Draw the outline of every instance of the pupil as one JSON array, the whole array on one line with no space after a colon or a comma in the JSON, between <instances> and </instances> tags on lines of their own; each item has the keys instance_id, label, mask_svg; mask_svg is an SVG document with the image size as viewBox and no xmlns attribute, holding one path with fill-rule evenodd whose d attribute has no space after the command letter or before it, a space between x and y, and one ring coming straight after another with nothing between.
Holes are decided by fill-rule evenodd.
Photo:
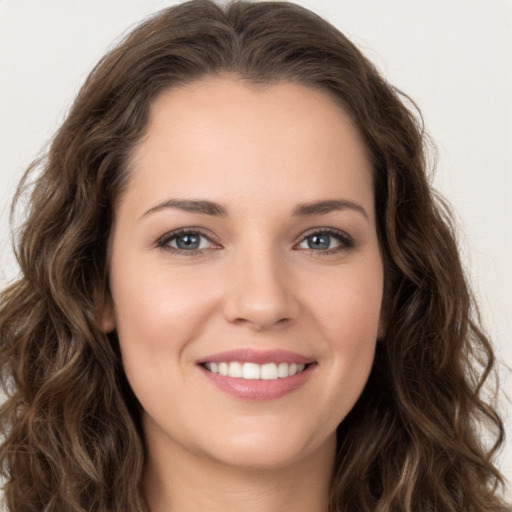
<instances>
[{"instance_id":1,"label":"pupil","mask_svg":"<svg viewBox=\"0 0 512 512\"><path fill-rule=\"evenodd\" d=\"M177 238L176 241L177 247L181 249L197 249L200 244L200 237L197 235L184 235Z\"/></svg>"},{"instance_id":2,"label":"pupil","mask_svg":"<svg viewBox=\"0 0 512 512\"><path fill-rule=\"evenodd\" d=\"M308 238L308 242L309 248L314 249L328 249L330 244L330 236L328 235L313 235L309 237Z\"/></svg>"}]
</instances>

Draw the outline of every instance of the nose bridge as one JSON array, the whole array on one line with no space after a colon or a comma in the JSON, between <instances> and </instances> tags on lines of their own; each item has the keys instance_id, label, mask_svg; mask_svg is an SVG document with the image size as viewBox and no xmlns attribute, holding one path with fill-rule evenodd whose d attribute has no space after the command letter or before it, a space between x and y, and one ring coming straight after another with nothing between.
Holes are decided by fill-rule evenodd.
<instances>
[{"instance_id":1,"label":"nose bridge","mask_svg":"<svg viewBox=\"0 0 512 512\"><path fill-rule=\"evenodd\" d=\"M286 321L291 321L298 313L298 303L293 291L289 265L286 256L281 255L276 245L267 239L253 242L236 250L230 266L228 293L225 306L226 317L230 322L250 324L254 329L261 330Z\"/></svg>"}]
</instances>

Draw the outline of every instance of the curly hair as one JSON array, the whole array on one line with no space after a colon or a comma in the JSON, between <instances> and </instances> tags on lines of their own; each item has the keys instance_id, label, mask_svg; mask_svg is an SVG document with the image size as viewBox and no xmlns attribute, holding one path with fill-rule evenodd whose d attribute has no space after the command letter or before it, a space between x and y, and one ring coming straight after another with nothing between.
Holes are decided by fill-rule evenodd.
<instances>
[{"instance_id":1,"label":"curly hair","mask_svg":"<svg viewBox=\"0 0 512 512\"><path fill-rule=\"evenodd\" d=\"M411 101L381 77L375 68L341 32L308 10L290 3L234 1L223 7L210 0L193 0L158 12L129 34L99 62L86 81L44 158L34 163L25 173L14 202L29 196L25 219L16 236L16 256L22 274L0 296L0 377L6 397L0 411L0 430L4 438L0 451L0 470L5 480L5 501L10 512L145 511L141 488L146 453L138 403L125 378L116 333L104 334L98 318L99 298L108 296L108 253L114 206L126 186L131 153L145 131L151 103L161 91L219 73L233 73L249 83L293 82L324 91L342 105L356 123L372 159L379 238L385 262L387 331L385 340L379 340L372 372L360 399L338 429L337 459L331 485L330 510L355 512L510 511L497 492L504 480L492 461L505 436L502 423L482 387L493 370L493 349L478 324L478 313L462 269L449 209L431 189L428 176L427 141L420 115Z\"/></svg>"}]
</instances>

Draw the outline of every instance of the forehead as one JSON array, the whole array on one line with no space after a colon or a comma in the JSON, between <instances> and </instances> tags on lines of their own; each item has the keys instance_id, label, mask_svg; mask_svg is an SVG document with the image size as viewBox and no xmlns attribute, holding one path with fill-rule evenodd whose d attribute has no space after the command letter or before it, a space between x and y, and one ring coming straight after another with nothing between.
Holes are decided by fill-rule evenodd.
<instances>
[{"instance_id":1,"label":"forehead","mask_svg":"<svg viewBox=\"0 0 512 512\"><path fill-rule=\"evenodd\" d=\"M257 87L232 77L208 77L191 84L170 89L162 93L151 105L149 122L145 135L135 149L131 163L132 191L136 190L142 203L164 198L165 193L175 196L212 195L220 201L228 194L254 201L272 191L273 200L280 196L284 202L293 196L296 202L311 200L337 192L363 196L368 201L373 202L371 167L364 144L351 118L327 93L295 83L283 82Z\"/></svg>"}]
</instances>

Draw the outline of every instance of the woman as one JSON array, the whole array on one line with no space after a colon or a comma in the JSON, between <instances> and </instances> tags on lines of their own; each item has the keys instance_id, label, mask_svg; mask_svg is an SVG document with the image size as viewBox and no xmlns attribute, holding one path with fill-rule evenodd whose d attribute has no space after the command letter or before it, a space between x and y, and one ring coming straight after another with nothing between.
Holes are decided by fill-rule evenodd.
<instances>
[{"instance_id":1,"label":"woman","mask_svg":"<svg viewBox=\"0 0 512 512\"><path fill-rule=\"evenodd\" d=\"M207 0L197 0L163 11L139 27L99 63L83 87L43 162L28 171L20 191L32 181L29 213L17 243L22 279L3 292L0 319L2 375L7 396L0 419L5 438L0 454L6 483L4 496L10 510L100 511L227 510L367 511L384 510L508 510L495 491L502 478L491 460L504 435L500 419L479 392L494 363L491 347L471 315L472 302L461 267L447 209L432 195L426 177L422 126L358 50L337 30L304 9L285 3L234 3L222 8ZM496 434L491 448L482 445L479 424Z\"/></svg>"}]
</instances>

